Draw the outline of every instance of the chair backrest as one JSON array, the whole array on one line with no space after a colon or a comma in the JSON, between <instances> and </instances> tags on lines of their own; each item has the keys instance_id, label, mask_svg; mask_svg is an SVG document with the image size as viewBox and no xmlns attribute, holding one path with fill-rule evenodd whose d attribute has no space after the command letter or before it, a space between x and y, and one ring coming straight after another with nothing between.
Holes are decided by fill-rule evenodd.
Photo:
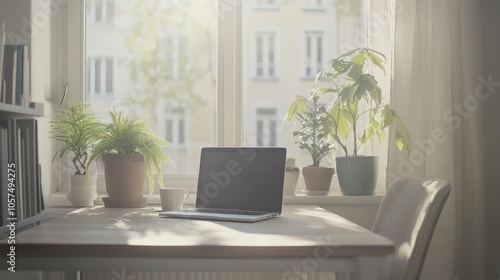
<instances>
[{"instance_id":1,"label":"chair backrest","mask_svg":"<svg viewBox=\"0 0 500 280\"><path fill-rule=\"evenodd\" d=\"M394 254L386 259L379 269L378 280L418 280L433 233L435 227L443 207L449 195L451 188L449 183L444 180L430 180L422 178L399 178L391 184L381 204L372 231L394 241L395 247Z\"/></svg>"}]
</instances>

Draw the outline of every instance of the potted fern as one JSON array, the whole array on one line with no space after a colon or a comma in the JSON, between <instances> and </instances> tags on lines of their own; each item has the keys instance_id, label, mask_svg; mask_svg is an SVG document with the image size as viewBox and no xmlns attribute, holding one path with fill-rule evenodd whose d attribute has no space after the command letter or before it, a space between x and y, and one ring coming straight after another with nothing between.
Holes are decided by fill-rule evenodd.
<instances>
[{"instance_id":1,"label":"potted fern","mask_svg":"<svg viewBox=\"0 0 500 280\"><path fill-rule=\"evenodd\" d=\"M375 77L366 70L372 65L378 68L385 74L385 67L386 59L383 54L374 50L365 48L359 48L350 51L335 59L330 60L321 70L316 77L313 90L319 94L336 94L335 98L328 111L333 121L330 135L336 142L346 156L336 157L337 176L342 193L348 195L368 195L373 194L377 180L378 158L374 156L364 156L359 153L361 147L377 136L380 141L385 137L385 129L392 125L396 125L395 141L398 149L410 151L410 138L408 132L399 116L382 97L382 91ZM330 86L321 87L325 79L321 79L325 77Z\"/></svg>"},{"instance_id":2,"label":"potted fern","mask_svg":"<svg viewBox=\"0 0 500 280\"><path fill-rule=\"evenodd\" d=\"M333 120L327 109L319 103L319 95L312 91L309 98L298 95L289 108L285 120L290 121L295 120L300 126L299 130L293 132L293 136L297 138L296 143L300 147L298 148L308 151L312 160L312 165L302 168L302 172L306 190L311 194L325 194L329 191L332 179L335 169L331 167L320 166L322 159L332 152L335 148L329 136Z\"/></svg>"},{"instance_id":3,"label":"potted fern","mask_svg":"<svg viewBox=\"0 0 500 280\"><path fill-rule=\"evenodd\" d=\"M97 174L89 174L87 161L91 150L101 130L101 124L95 115L87 111L90 104L80 102L64 110L55 110L61 115L56 119L51 122L50 137L61 142L63 146L54 154L53 162L57 156L61 158L68 154L72 156L72 162L75 169L74 174L70 175L70 184L69 191L67 196L69 201L75 206L91 206L97 195L96 184Z\"/></svg>"},{"instance_id":4,"label":"potted fern","mask_svg":"<svg viewBox=\"0 0 500 280\"><path fill-rule=\"evenodd\" d=\"M112 122L105 125L101 133L89 159L89 164L94 160L101 157L104 164L106 187L109 197L104 197L103 201L106 207L140 208L145 206L147 198L143 196L144 181L146 177L149 188L149 192L153 194L154 188L153 171L157 170L159 185L163 187L162 172L162 162L170 160L169 158L161 149L161 147L168 144L168 142L154 134L149 128L147 123L141 119L132 119L126 116L121 112L112 111L110 114Z\"/></svg>"}]
</instances>

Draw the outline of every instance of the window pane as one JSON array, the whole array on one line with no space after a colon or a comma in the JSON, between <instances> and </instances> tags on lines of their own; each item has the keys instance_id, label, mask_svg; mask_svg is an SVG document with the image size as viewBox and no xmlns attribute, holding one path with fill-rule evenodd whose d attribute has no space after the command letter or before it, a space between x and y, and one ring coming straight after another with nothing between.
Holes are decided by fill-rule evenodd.
<instances>
[{"instance_id":1,"label":"window pane","mask_svg":"<svg viewBox=\"0 0 500 280\"><path fill-rule=\"evenodd\" d=\"M106 94L108 94L112 95L113 89L113 63L112 59L106 59Z\"/></svg>"},{"instance_id":2,"label":"window pane","mask_svg":"<svg viewBox=\"0 0 500 280\"><path fill-rule=\"evenodd\" d=\"M95 14L95 21L97 22L101 22L102 20L102 16L103 12L102 12L104 1L100 0L97 0L96 2L95 9L96 7Z\"/></svg>"},{"instance_id":3,"label":"window pane","mask_svg":"<svg viewBox=\"0 0 500 280\"><path fill-rule=\"evenodd\" d=\"M289 156L296 157L298 166L306 166L312 163L308 153L298 148L292 135L298 125L282 121L289 107L296 95L309 96L317 72L327 60L334 58L356 47L366 47L367 4L365 0L314 1L293 0L291 1L279 1L279 9L271 10L256 9L250 1L241 1L242 8L243 64L243 76L244 124L244 145L283 146L287 148ZM252 79L255 60L258 66L264 67L263 75L277 75L278 79ZM276 108L272 115L264 111L256 108ZM333 166L333 157L324 160L323 165ZM324 95L322 102L329 105L331 97ZM304 8L321 8L321 12L312 12ZM262 60L265 65L259 65ZM257 75L261 72L257 68ZM246 57L253 55L257 57Z\"/></svg>"},{"instance_id":4,"label":"window pane","mask_svg":"<svg viewBox=\"0 0 500 280\"><path fill-rule=\"evenodd\" d=\"M101 60L99 59L95 59L94 62L95 67L94 65L95 72L94 76L95 92L96 94L100 94L101 92Z\"/></svg>"},{"instance_id":5,"label":"window pane","mask_svg":"<svg viewBox=\"0 0 500 280\"><path fill-rule=\"evenodd\" d=\"M107 3L106 10L106 21L109 22L113 22L114 18L114 1L112 0L107 0L106 5Z\"/></svg>"},{"instance_id":6,"label":"window pane","mask_svg":"<svg viewBox=\"0 0 500 280\"><path fill-rule=\"evenodd\" d=\"M92 103L92 110L105 120L109 120L108 111L114 107L118 110L122 110L134 117L146 117L154 131L160 136L166 138L173 143L164 149L173 160L164 167L165 173L194 173L198 171L201 146L215 146L216 134L215 130L216 80L216 54L217 2L213 0L153 1L136 0L118 1L87 0L86 7L95 11L87 11L86 42L86 51L89 62L87 72L87 101ZM113 21L113 25L90 24L93 20L90 15L95 15L95 21L102 20ZM92 57L98 57L91 66ZM106 96L110 91L114 94Z\"/></svg>"}]
</instances>

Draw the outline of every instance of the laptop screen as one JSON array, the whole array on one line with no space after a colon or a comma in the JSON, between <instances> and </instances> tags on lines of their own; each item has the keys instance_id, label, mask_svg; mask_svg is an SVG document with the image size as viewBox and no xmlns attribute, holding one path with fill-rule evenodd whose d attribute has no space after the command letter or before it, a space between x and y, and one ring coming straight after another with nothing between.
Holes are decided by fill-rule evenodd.
<instances>
[{"instance_id":1,"label":"laptop screen","mask_svg":"<svg viewBox=\"0 0 500 280\"><path fill-rule=\"evenodd\" d=\"M286 148L202 148L196 205L197 208L208 208L272 212L281 213L286 153Z\"/></svg>"}]
</instances>

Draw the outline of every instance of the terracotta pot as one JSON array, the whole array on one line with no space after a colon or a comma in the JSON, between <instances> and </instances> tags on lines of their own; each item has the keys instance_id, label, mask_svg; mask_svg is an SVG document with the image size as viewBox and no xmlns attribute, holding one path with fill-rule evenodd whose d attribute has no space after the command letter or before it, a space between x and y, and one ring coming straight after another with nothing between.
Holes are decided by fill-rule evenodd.
<instances>
[{"instance_id":1,"label":"terracotta pot","mask_svg":"<svg viewBox=\"0 0 500 280\"><path fill-rule=\"evenodd\" d=\"M106 188L109 198L103 200L106 207L144 207L142 200L145 204L146 199L143 195L145 178L145 163L144 156L140 154L108 154L101 156L104 164Z\"/></svg>"},{"instance_id":2,"label":"terracotta pot","mask_svg":"<svg viewBox=\"0 0 500 280\"><path fill-rule=\"evenodd\" d=\"M69 191L67 195L68 200L72 203L73 206L94 206L94 201L97 197L97 186L96 188L97 175L93 174L94 175L70 175L70 179L71 185Z\"/></svg>"},{"instance_id":3,"label":"terracotta pot","mask_svg":"<svg viewBox=\"0 0 500 280\"><path fill-rule=\"evenodd\" d=\"M328 192L330 189L331 182L333 175L335 172L335 168L323 167L319 167L310 166L302 168L302 173L304 178L305 186L307 191L316 192Z\"/></svg>"}]
</instances>

